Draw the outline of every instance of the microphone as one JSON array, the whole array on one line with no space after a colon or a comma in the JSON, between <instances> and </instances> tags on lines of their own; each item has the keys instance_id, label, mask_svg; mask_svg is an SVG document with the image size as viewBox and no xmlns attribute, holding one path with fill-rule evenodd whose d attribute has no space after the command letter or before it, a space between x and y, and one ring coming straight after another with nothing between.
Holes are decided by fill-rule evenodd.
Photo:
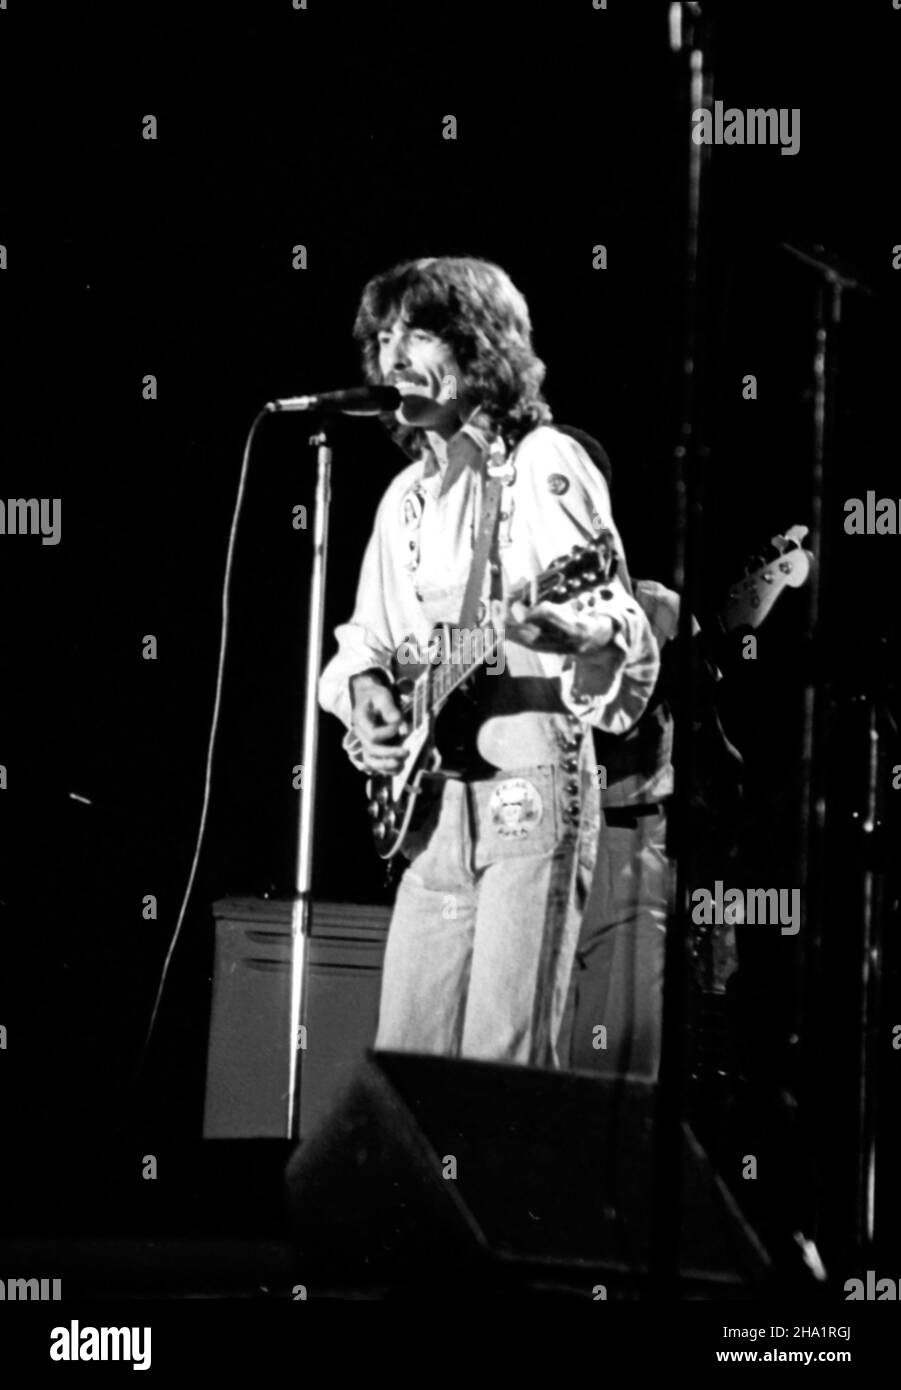
<instances>
[{"instance_id":1,"label":"microphone","mask_svg":"<svg viewBox=\"0 0 901 1390\"><path fill-rule=\"evenodd\" d=\"M361 386L347 389L281 399L267 403L265 409L270 412L293 411L327 414L344 414L360 416L374 416L395 411L402 399L401 393L394 387L382 386Z\"/></svg>"}]
</instances>

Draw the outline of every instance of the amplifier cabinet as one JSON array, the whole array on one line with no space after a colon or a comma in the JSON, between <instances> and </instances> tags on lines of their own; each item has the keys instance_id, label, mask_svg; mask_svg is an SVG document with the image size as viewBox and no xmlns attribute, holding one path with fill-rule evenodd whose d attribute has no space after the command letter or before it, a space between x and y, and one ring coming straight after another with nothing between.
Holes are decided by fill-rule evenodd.
<instances>
[{"instance_id":1,"label":"amplifier cabinet","mask_svg":"<svg viewBox=\"0 0 901 1390\"><path fill-rule=\"evenodd\" d=\"M289 1049L291 900L229 897L213 903L216 939L203 1132L205 1138L286 1137ZM375 1037L384 949L391 909L353 904L315 903L312 912L312 932L308 942L309 965L304 1047L300 1051L300 1137L309 1132L325 1114Z\"/></svg>"}]
</instances>

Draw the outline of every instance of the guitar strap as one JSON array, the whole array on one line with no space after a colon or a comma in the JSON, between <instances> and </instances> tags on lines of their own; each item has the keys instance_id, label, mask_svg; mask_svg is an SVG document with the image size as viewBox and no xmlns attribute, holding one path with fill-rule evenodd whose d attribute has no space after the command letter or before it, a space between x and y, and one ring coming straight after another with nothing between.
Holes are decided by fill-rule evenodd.
<instances>
[{"instance_id":1,"label":"guitar strap","mask_svg":"<svg viewBox=\"0 0 901 1390\"><path fill-rule=\"evenodd\" d=\"M471 566L464 595L459 624L461 631L478 626L479 608L486 569L497 533L504 480L502 476L492 476L489 471L483 492L480 522L474 546Z\"/></svg>"},{"instance_id":2,"label":"guitar strap","mask_svg":"<svg viewBox=\"0 0 901 1390\"><path fill-rule=\"evenodd\" d=\"M629 597L634 598L634 590L631 578L624 557L617 555L616 574L620 579Z\"/></svg>"},{"instance_id":3,"label":"guitar strap","mask_svg":"<svg viewBox=\"0 0 901 1390\"><path fill-rule=\"evenodd\" d=\"M505 454L501 442L497 441L488 456L487 479L482 498L482 511L459 622L460 630L466 630L478 625L478 613L485 573L497 536L503 487L511 479L513 471L505 460ZM617 556L617 573L630 597L634 597L633 585L623 557Z\"/></svg>"}]
</instances>

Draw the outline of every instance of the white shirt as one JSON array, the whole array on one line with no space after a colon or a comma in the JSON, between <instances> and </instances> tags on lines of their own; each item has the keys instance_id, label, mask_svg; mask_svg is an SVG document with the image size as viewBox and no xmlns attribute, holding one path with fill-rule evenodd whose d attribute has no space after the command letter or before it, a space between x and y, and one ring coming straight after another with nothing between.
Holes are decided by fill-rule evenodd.
<instances>
[{"instance_id":1,"label":"white shirt","mask_svg":"<svg viewBox=\"0 0 901 1390\"><path fill-rule=\"evenodd\" d=\"M596 748L598 764L606 768L606 788L602 794L602 804L609 809L656 802L672 795L674 783L672 760L673 746L673 722L669 706L658 704L625 738L601 741L602 746ZM633 583L635 596L648 617L658 648L662 652L667 642L675 640L678 632L680 605L679 594L655 581L637 580ZM693 632L700 631L697 621L692 619Z\"/></svg>"},{"instance_id":2,"label":"white shirt","mask_svg":"<svg viewBox=\"0 0 901 1390\"><path fill-rule=\"evenodd\" d=\"M350 678L376 666L390 675L394 650L408 638L425 645L435 622L458 622L482 504L487 440L475 427L465 425L449 443L444 466L429 451L394 478L380 503L362 566L352 619L335 630L339 650L321 674L320 703L351 727ZM577 607L572 600L557 607L588 639L603 616L615 619L616 634L610 644L590 655L573 657L536 652L508 638L503 646L507 672L484 682L489 698L477 740L482 757L499 769L517 769L558 761L561 746L572 748L574 735L588 724L618 735L633 727L648 704L659 670L659 654L648 618L617 576L593 594L593 605ZM613 521L607 484L579 443L550 426L541 426L526 434L509 456L513 476L503 489L497 551L504 594L549 566L554 560L591 541L603 527L612 533L618 554L625 554ZM349 735L344 744L356 765L363 766ZM491 578L487 574L483 594L488 599Z\"/></svg>"}]
</instances>

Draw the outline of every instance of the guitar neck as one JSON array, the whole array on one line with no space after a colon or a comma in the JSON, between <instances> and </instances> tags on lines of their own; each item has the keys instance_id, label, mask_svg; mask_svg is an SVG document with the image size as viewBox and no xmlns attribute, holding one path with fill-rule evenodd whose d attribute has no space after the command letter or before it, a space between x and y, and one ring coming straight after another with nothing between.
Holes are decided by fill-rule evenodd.
<instances>
[{"instance_id":1,"label":"guitar neck","mask_svg":"<svg viewBox=\"0 0 901 1390\"><path fill-rule=\"evenodd\" d=\"M444 632L453 634L451 651L441 653L438 661L430 664L425 674L418 679L410 703L409 712L415 727L438 714L451 695L499 650L500 634L490 623L468 628L445 628ZM608 582L615 572L616 559L608 533L601 531L590 545L576 547L570 556L560 558L534 578L517 586L506 595L506 605L519 601L531 609L544 601L561 602L588 587Z\"/></svg>"},{"instance_id":2,"label":"guitar neck","mask_svg":"<svg viewBox=\"0 0 901 1390\"><path fill-rule=\"evenodd\" d=\"M428 691L427 705L422 711L422 717L436 716L454 692L497 652L500 639L498 631L489 624L463 630L455 629L465 646L457 651L453 651L431 670L426 686ZM507 597L507 602L534 603L538 590L537 581L529 581L514 588Z\"/></svg>"}]
</instances>

